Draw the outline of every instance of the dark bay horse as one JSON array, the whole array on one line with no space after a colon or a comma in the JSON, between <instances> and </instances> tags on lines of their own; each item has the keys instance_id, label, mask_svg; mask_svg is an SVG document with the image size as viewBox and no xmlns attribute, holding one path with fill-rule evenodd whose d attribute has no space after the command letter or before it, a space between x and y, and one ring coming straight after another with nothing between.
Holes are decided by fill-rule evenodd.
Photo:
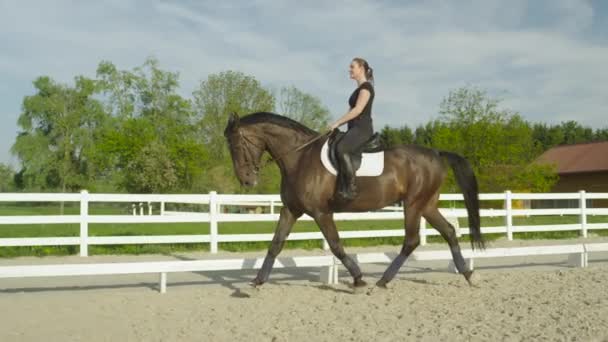
<instances>
[{"instance_id":1,"label":"dark bay horse","mask_svg":"<svg viewBox=\"0 0 608 342\"><path fill-rule=\"evenodd\" d=\"M456 268L470 284L473 272L466 265L453 227L442 215L438 209L439 190L447 175L446 161L452 167L457 181L463 193L467 209L472 247L485 248L480 230L479 207L477 180L468 162L462 157L456 154L413 145L393 147L385 150L383 173L375 177L356 177L356 183L360 193L351 201L340 204L330 201L334 193L336 177L326 170L320 159L320 151L327 137L323 137L307 145L306 144L319 137L318 133L291 119L275 114L262 112L250 114L241 118L235 114L231 114L224 133L229 145L235 173L242 185L251 187L256 184L262 156L267 151L279 166L281 175L281 198L283 205L273 239L262 266L251 285L258 286L266 282L276 258L282 249L295 221L304 214L311 216L319 227L329 245L332 252L343 264L354 279L354 287L365 286L359 266L344 252L333 217L334 212L354 212L376 210L398 202L403 202L405 220L405 239L400 253L392 262L376 285L383 288L392 280L408 257L420 243L419 229L421 217L425 218L449 244Z\"/></svg>"}]
</instances>

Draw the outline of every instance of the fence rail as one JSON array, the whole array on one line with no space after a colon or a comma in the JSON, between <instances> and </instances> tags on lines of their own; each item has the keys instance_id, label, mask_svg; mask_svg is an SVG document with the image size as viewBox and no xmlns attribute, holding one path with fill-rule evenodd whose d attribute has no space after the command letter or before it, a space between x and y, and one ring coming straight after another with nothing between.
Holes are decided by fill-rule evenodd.
<instances>
[{"instance_id":1,"label":"fence rail","mask_svg":"<svg viewBox=\"0 0 608 342\"><path fill-rule=\"evenodd\" d=\"M222 222L273 222L278 220L279 216L274 210L281 205L280 195L232 195L212 193L199 195L123 194L91 194L84 190L80 194L0 193L0 202L75 202L80 204L80 213L76 215L10 215L0 216L0 225L49 224L79 224L80 228L79 237L0 238L0 247L11 246L31 246L80 245L80 256L87 256L89 245L126 244L206 243L210 243L210 253L217 253L219 242L271 241L273 234L218 234L218 224ZM514 232L579 231L582 237L587 237L589 229L608 229L608 223L588 223L588 216L597 215L608 215L608 208L587 208L587 201L594 199L608 199L608 193L587 193L583 191L572 193L513 193L507 191L503 193L480 194L480 201L503 201L502 209L482 209L479 214L484 217L504 217L504 224L499 226L482 227L482 233L503 233L512 241ZM88 230L90 224L133 224L136 223L209 223L209 234L193 235L132 236L90 236ZM402 207L391 206L375 212L343 213L335 214L335 220L403 220ZM531 225L514 225L513 217L534 215L561 216L577 216L580 222L573 224ZM513 200L578 200L579 208L525 209L513 209ZM90 203L136 203L140 205L133 205L133 215L94 215L89 213ZM378 230L340 231L341 238L399 237L404 235L404 229ZM209 208L207 212L190 213L165 210L166 203L199 204ZM224 213L229 206L260 206L269 207L269 213ZM320 231L309 233L292 233L288 240L324 240ZM442 213L449 218L462 218L467 216L466 210L458 208L442 208ZM439 235L437 231L427 228L423 221L421 232L422 244L426 243L426 236ZM440 201L463 201L462 194L441 194ZM468 227L456 227L458 234L468 234ZM158 214L153 214L152 204L158 204ZM308 216L304 215L300 220L313 220ZM144 210L146 203L148 211ZM140 210L137 216L137 206Z\"/></svg>"},{"instance_id":2,"label":"fence rail","mask_svg":"<svg viewBox=\"0 0 608 342\"><path fill-rule=\"evenodd\" d=\"M118 263L105 263L91 264L87 263L38 265L0 266L0 279L7 278L77 276L159 273L159 289L161 293L165 293L167 288L167 273L259 269L262 265L264 258L242 259L214 259L210 260L138 262ZM495 248L482 251L462 250L463 255L469 268L474 270L474 260L478 258L493 258L534 255L568 255L568 265L575 267L588 267L588 253L608 252L608 243L583 244L505 248ZM277 259L273 268L300 267L320 267L320 281L327 284L338 284L338 268L341 262L331 255L320 256L282 257ZM424 261L435 260L449 260L448 269L453 272L457 272L453 262L451 253L446 250L441 251L417 251L412 254L411 259ZM397 253L362 253L353 256L357 263L390 263Z\"/></svg>"}]
</instances>

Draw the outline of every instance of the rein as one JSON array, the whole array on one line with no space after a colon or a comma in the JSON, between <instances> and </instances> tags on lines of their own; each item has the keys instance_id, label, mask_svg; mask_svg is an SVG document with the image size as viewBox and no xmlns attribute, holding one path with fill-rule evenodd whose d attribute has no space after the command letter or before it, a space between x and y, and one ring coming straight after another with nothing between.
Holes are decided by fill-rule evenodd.
<instances>
[{"instance_id":1,"label":"rein","mask_svg":"<svg viewBox=\"0 0 608 342\"><path fill-rule=\"evenodd\" d=\"M266 161L262 167L266 166L269 163L274 159L276 161L280 160L287 155L293 152L297 152L310 145L316 141L332 133L332 131L328 131L328 132L321 134L316 137L297 147L281 154ZM245 143L253 146L263 150L263 147L256 144L244 134L239 130L239 134ZM256 172L261 168L254 163L252 163Z\"/></svg>"}]
</instances>

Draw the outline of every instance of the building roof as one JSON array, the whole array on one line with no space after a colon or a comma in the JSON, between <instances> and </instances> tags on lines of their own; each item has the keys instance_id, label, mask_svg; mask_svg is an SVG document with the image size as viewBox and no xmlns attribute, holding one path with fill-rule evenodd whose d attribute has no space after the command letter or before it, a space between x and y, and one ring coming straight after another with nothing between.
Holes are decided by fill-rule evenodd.
<instances>
[{"instance_id":1,"label":"building roof","mask_svg":"<svg viewBox=\"0 0 608 342\"><path fill-rule=\"evenodd\" d=\"M554 147L544 152L541 156L537 158L536 163L545 163L556 164L558 174L579 173L604 171L608 171L608 141L604 142L588 143L569 145L565 145Z\"/></svg>"}]
</instances>

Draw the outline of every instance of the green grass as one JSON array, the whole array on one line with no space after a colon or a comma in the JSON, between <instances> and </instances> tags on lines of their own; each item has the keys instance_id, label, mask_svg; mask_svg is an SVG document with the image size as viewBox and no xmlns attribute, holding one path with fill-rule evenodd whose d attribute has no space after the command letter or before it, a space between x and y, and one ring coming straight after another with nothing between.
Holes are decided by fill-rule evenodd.
<instances>
[{"instance_id":1,"label":"green grass","mask_svg":"<svg viewBox=\"0 0 608 342\"><path fill-rule=\"evenodd\" d=\"M209 234L209 227L208 223L176 223L172 224L89 224L89 236L179 235ZM89 255L113 254L169 254L174 252L195 251L209 251L209 245L204 243L190 244L106 245L89 247ZM0 225L0 238L39 237L71 237L79 235L79 224L46 224L42 225ZM67 255L78 254L79 246L36 246L34 247L0 247L0 257ZM60 215L59 204L22 205L12 205L4 203L0 208L0 215ZM403 220L363 220L361 221L337 221L339 231L360 230L403 229ZM218 228L220 234L263 233L273 233L276 222L246 222L244 223L219 223ZM514 217L513 225L521 225L577 224L579 218L575 216L534 216L532 217ZM514 233L514 239L563 239L579 237L579 231L564 231L562 232L538 232ZM344 246L401 245L404 239L400 237L383 238L343 239ZM256 242L219 243L220 250L233 251L261 251L268 248L269 242ZM96 215L119 214L131 214L129 203L120 205L92 205L89 212ZM321 240L306 240L302 241L287 241L285 248L318 249L322 246ZM294 225L293 232L317 232L318 228L313 221L299 221ZM500 226L504 225L504 217L482 217L482 227ZM79 215L79 205L67 202L64 212L67 215ZM599 223L608 222L608 216L588 216L588 223ZM487 241L503 238L506 234L484 234ZM443 243L441 236L428 236L428 243ZM608 230L593 230L593 235L608 236ZM459 222L461 227L468 226L467 218L460 218ZM468 234L459 239L464 244L468 244Z\"/></svg>"}]
</instances>

